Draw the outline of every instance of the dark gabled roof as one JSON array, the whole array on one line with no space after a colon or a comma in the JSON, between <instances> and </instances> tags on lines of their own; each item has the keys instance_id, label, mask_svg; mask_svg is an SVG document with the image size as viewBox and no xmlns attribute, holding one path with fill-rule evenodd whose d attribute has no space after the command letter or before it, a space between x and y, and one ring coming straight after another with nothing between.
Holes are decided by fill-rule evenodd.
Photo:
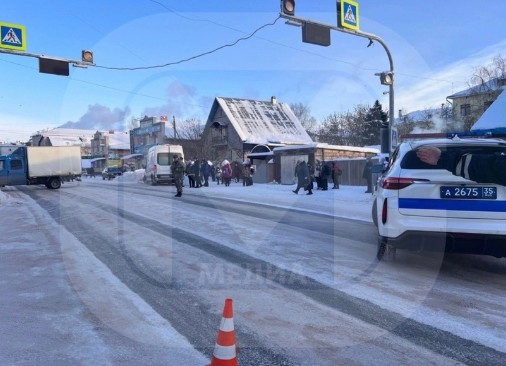
<instances>
[{"instance_id":1,"label":"dark gabled roof","mask_svg":"<svg viewBox=\"0 0 506 366\"><path fill-rule=\"evenodd\" d=\"M244 143L257 144L300 144L311 143L312 139L307 133L300 122L291 109L288 104L278 102L250 100L246 99L217 97L213 103L206 125L206 130L215 122L215 116L220 106Z\"/></svg>"}]
</instances>

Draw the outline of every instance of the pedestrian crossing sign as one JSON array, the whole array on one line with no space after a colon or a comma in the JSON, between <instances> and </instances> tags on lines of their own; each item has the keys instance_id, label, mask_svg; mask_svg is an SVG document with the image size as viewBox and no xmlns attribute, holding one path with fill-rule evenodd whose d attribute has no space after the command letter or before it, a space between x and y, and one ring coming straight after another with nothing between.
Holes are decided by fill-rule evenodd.
<instances>
[{"instance_id":1,"label":"pedestrian crossing sign","mask_svg":"<svg viewBox=\"0 0 506 366\"><path fill-rule=\"evenodd\" d=\"M2 22L0 22L0 48L4 48L14 50L22 51L26 51L26 27L21 25Z\"/></svg>"},{"instance_id":2,"label":"pedestrian crossing sign","mask_svg":"<svg viewBox=\"0 0 506 366\"><path fill-rule=\"evenodd\" d=\"M341 0L338 4L338 26L342 28L346 28L354 30L359 30L359 6L358 2L351 0Z\"/></svg>"}]
</instances>

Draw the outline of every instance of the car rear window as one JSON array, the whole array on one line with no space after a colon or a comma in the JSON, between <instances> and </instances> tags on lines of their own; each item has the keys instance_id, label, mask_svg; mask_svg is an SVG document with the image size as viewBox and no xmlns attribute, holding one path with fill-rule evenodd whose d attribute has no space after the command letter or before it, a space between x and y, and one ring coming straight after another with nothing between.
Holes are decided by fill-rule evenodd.
<instances>
[{"instance_id":1,"label":"car rear window","mask_svg":"<svg viewBox=\"0 0 506 366\"><path fill-rule=\"evenodd\" d=\"M437 146L443 151L459 151L463 153L474 153L472 154L481 153L485 153L485 154L501 152L506 154L506 145L480 146L464 146ZM418 158L416 154L416 150L412 150L407 152L401 162L401 169L445 169L439 165L434 166L423 162Z\"/></svg>"}]
</instances>

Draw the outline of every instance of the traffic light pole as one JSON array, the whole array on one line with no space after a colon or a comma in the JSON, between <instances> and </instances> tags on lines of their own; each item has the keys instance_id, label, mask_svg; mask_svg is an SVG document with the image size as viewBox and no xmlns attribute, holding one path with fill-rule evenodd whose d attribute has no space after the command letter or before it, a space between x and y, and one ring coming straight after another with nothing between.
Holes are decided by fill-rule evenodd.
<instances>
[{"instance_id":1,"label":"traffic light pole","mask_svg":"<svg viewBox=\"0 0 506 366\"><path fill-rule=\"evenodd\" d=\"M360 31L361 30L353 30L313 21L309 19L305 19L285 14L282 11L279 16L286 19L290 25L297 25L301 26L305 24L310 24L334 30L352 35L369 39L371 41L376 41L382 45L387 54L390 66L389 72L392 77L388 85L389 87L389 112L388 135L388 143L383 145L388 145L388 151L380 151L383 153L387 153L390 155L392 151L392 125L394 121L394 67L392 55L386 43L379 37L373 34Z\"/></svg>"}]
</instances>

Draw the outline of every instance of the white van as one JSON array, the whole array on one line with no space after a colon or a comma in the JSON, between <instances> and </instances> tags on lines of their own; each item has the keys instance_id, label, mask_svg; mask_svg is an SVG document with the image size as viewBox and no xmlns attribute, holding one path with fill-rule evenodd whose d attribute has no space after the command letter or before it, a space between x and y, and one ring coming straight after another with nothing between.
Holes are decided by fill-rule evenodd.
<instances>
[{"instance_id":1,"label":"white van","mask_svg":"<svg viewBox=\"0 0 506 366\"><path fill-rule=\"evenodd\" d=\"M166 144L164 145L160 145L152 146L148 151L146 158L146 166L143 181L147 184L155 185L161 183L166 183L170 184L173 183L173 176L171 171L171 167L173 156L176 155L180 157L180 159L184 160L184 155L182 145L172 145Z\"/></svg>"}]
</instances>

